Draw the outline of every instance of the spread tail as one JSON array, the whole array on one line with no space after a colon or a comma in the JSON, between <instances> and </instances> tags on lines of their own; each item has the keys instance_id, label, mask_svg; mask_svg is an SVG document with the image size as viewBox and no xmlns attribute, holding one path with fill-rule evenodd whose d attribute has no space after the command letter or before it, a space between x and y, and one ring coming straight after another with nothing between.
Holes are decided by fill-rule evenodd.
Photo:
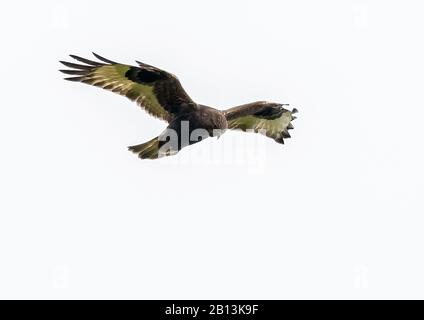
<instances>
[{"instance_id":1,"label":"spread tail","mask_svg":"<svg viewBox=\"0 0 424 320\"><path fill-rule=\"evenodd\" d=\"M141 144L128 147L129 150L137 154L138 154L139 158L144 159L157 159L161 157L174 155L178 153L178 149L173 148L173 144L165 142L160 140L160 136Z\"/></svg>"},{"instance_id":2,"label":"spread tail","mask_svg":"<svg viewBox=\"0 0 424 320\"><path fill-rule=\"evenodd\" d=\"M159 156L159 141L158 137L156 137L151 140L142 144L132 146L128 147L129 150L137 154L142 159L157 159Z\"/></svg>"}]
</instances>

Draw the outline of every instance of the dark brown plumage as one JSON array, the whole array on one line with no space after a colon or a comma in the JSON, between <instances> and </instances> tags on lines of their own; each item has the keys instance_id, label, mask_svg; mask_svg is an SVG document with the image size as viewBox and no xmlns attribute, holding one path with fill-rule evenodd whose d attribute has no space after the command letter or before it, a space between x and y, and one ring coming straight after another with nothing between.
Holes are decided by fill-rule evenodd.
<instances>
[{"instance_id":1,"label":"dark brown plumage","mask_svg":"<svg viewBox=\"0 0 424 320\"><path fill-rule=\"evenodd\" d=\"M134 101L150 114L169 123L165 131L158 136L149 141L139 145L129 147L130 151L137 153L141 159L155 159L159 157L175 154L184 147L198 142L208 137L221 135L226 129L237 129L262 133L280 143L284 143L284 138L289 138L288 129L292 129L291 120L296 119L292 114L298 111L283 109L284 104L260 101L239 106L223 111L195 103L184 90L176 76L150 65L137 61L139 67L116 63L93 53L99 61L95 61L72 55L70 56L83 64L62 61L60 62L71 69L59 71L72 76L64 79L90 84L109 90L125 96Z\"/></svg>"}]
</instances>

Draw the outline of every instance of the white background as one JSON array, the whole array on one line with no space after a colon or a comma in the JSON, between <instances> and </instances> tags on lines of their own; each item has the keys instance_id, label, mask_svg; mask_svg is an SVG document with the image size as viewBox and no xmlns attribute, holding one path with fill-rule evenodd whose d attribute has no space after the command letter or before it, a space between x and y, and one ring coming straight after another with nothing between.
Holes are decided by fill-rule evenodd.
<instances>
[{"instance_id":1,"label":"white background","mask_svg":"<svg viewBox=\"0 0 424 320\"><path fill-rule=\"evenodd\" d=\"M423 86L424 62L422 1L143 1L2 1L0 13L1 46L0 173L0 298L350 298L424 298L423 217ZM195 102L222 108L262 99L288 103L300 109L291 138L283 147L264 137L228 132L218 141L212 139L186 149L174 158L143 162L125 148L156 136L166 124L147 115L129 100L94 87L63 81L58 60L65 60L70 53L90 57L92 51L127 64L137 59L175 73ZM181 160L184 155L207 150L219 155L234 147L233 137L246 141L257 138L267 152L251 152L239 162Z\"/></svg>"}]
</instances>

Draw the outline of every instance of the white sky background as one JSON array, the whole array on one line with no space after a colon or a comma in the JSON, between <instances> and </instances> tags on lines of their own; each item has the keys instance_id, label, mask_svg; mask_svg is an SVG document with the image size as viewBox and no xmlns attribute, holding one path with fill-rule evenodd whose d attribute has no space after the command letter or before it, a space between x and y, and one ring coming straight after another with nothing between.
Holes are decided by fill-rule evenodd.
<instances>
[{"instance_id":1,"label":"white sky background","mask_svg":"<svg viewBox=\"0 0 424 320\"><path fill-rule=\"evenodd\" d=\"M424 298L423 217L423 107L424 44L422 40L424 4L416 1L179 1L67 1L26 1L2 2L0 10L1 49L0 168L0 298L406 298ZM143 142L159 134L166 124L147 115L126 98L90 86L62 81L59 62L72 53L90 58L91 51L126 64L137 59L175 73L195 102L222 108L262 99L293 104L300 110L291 137L283 147L264 137L227 131L223 137L187 147L177 157L143 162L125 148ZM234 140L248 144L253 141L257 149L245 155L242 162L197 160L185 156L210 152L219 157L235 147Z\"/></svg>"}]
</instances>

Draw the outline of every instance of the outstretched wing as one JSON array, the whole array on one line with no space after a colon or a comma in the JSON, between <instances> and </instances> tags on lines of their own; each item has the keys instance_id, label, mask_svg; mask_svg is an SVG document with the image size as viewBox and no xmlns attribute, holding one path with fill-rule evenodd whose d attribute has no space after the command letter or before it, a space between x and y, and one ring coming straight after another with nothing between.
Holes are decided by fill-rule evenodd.
<instances>
[{"instance_id":1,"label":"outstretched wing","mask_svg":"<svg viewBox=\"0 0 424 320\"><path fill-rule=\"evenodd\" d=\"M252 130L252 131L261 133L273 139L279 143L284 143L284 138L290 138L289 129L293 129L292 120L297 119L292 115L297 112L297 108L290 111L282 107L287 105L259 101L231 108L225 111L229 129L239 129L245 131Z\"/></svg>"},{"instance_id":2,"label":"outstretched wing","mask_svg":"<svg viewBox=\"0 0 424 320\"><path fill-rule=\"evenodd\" d=\"M64 79L68 80L86 83L106 89L127 97L138 104L149 113L154 116L169 122L175 116L181 113L189 112L198 108L196 103L194 103L182 87L178 79L173 75L157 68L137 61L139 67L116 63L93 53L101 62L90 60L73 55L70 56L84 64L78 64L62 61L59 62L72 69L59 71L73 76Z\"/></svg>"}]
</instances>

